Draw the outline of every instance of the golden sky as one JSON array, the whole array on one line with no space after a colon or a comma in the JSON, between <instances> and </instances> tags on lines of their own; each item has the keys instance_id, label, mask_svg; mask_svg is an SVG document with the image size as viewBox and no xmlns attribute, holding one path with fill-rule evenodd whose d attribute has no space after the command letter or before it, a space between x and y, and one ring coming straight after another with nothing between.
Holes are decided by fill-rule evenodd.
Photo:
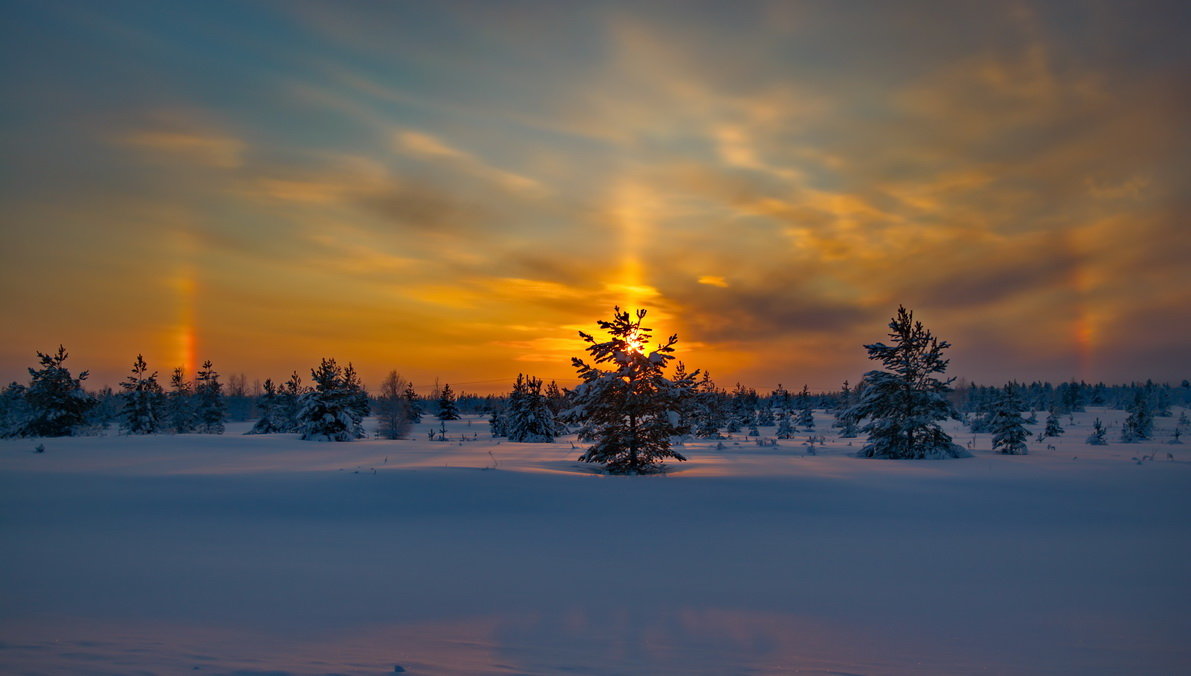
<instances>
[{"instance_id":1,"label":"golden sky","mask_svg":"<svg viewBox=\"0 0 1191 676\"><path fill-rule=\"evenodd\" d=\"M1189 11L1184 3L1088 1L1065 3L597 3L13 2L3 25L3 170L0 174L0 377L23 380L35 353L66 345L76 369L91 368L95 384L116 384L139 352L160 372L210 358L221 372L280 379L327 356L354 362L371 385L392 368L427 388L437 378L470 391L504 391L519 371L573 383L579 339L616 305L647 308L656 335L680 334L679 358L727 385L833 388L871 368L861 344L878 340L899 303L953 344L951 374L990 384L1013 379L1179 380L1191 374L1191 190Z\"/></svg>"}]
</instances>

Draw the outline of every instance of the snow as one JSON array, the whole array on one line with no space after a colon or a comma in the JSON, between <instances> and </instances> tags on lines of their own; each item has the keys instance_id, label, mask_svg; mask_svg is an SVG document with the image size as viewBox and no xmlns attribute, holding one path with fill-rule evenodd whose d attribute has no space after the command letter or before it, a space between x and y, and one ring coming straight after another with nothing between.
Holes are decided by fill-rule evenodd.
<instances>
[{"instance_id":1,"label":"snow","mask_svg":"<svg viewBox=\"0 0 1191 676\"><path fill-rule=\"evenodd\" d=\"M952 423L946 429L960 445L976 440L969 460L899 461L854 458L864 440L829 437L813 457L805 454L806 432L764 448L748 438L687 441L666 476L605 476L574 460L586 447L571 436L543 445L494 440L478 415L447 423L449 443L426 439L437 420L416 425L408 440L317 444L287 434L242 436L251 424L229 424L227 435L123 436L0 440L0 672L13 673L379 674L399 666L411 674L748 674L1187 673L1190 669L1191 449L1166 443L1180 412L1156 420L1155 442L1115 443L1125 412L1089 408L1057 439L1031 443L1030 456L994 455L988 435L972 435ZM1107 447L1084 444L1096 416L1109 428ZM817 429L830 430L831 417L819 411Z\"/></svg>"}]
</instances>

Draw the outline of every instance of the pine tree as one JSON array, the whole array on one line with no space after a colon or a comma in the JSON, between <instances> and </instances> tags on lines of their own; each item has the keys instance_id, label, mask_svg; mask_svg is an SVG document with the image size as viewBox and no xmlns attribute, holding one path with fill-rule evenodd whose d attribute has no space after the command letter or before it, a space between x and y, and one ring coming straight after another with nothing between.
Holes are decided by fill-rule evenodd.
<instances>
[{"instance_id":1,"label":"pine tree","mask_svg":"<svg viewBox=\"0 0 1191 676\"><path fill-rule=\"evenodd\" d=\"M792 414L788 413L785 413L780 416L776 433L776 437L779 439L790 439L794 436L795 428L792 422Z\"/></svg>"},{"instance_id":2,"label":"pine tree","mask_svg":"<svg viewBox=\"0 0 1191 676\"><path fill-rule=\"evenodd\" d=\"M858 433L858 422L851 414L858 397L859 389L852 390L848 381L844 380L840 398L835 413L835 420L831 426L840 430L839 434L840 438L855 438Z\"/></svg>"},{"instance_id":3,"label":"pine tree","mask_svg":"<svg viewBox=\"0 0 1191 676\"><path fill-rule=\"evenodd\" d=\"M311 371L314 388L301 396L301 409L297 415L302 440L345 442L365 437L356 399L357 395L348 382L343 368L338 366L334 359L323 358L319 366Z\"/></svg>"},{"instance_id":4,"label":"pine tree","mask_svg":"<svg viewBox=\"0 0 1191 676\"><path fill-rule=\"evenodd\" d=\"M347 392L348 401L356 418L361 422L371 414L371 402L367 391L350 361L343 371L344 387Z\"/></svg>"},{"instance_id":5,"label":"pine tree","mask_svg":"<svg viewBox=\"0 0 1191 676\"><path fill-rule=\"evenodd\" d=\"M553 413L541 391L542 383L540 379L519 374L514 385L504 417L504 431L510 441L536 443L553 442L555 435L555 422Z\"/></svg>"},{"instance_id":6,"label":"pine tree","mask_svg":"<svg viewBox=\"0 0 1191 676\"><path fill-rule=\"evenodd\" d=\"M420 400L417 394L413 383L409 382L404 392L404 397L406 408L407 421L412 424L417 424L421 422L423 410L420 404Z\"/></svg>"},{"instance_id":7,"label":"pine tree","mask_svg":"<svg viewBox=\"0 0 1191 676\"><path fill-rule=\"evenodd\" d=\"M796 425L806 431L813 431L815 428L812 405L808 386L806 384L796 397L797 415L795 422Z\"/></svg>"},{"instance_id":8,"label":"pine tree","mask_svg":"<svg viewBox=\"0 0 1191 676\"><path fill-rule=\"evenodd\" d=\"M1096 418L1094 422L1092 434L1087 438L1086 443L1090 445L1107 445L1106 438L1106 431L1100 419Z\"/></svg>"},{"instance_id":9,"label":"pine tree","mask_svg":"<svg viewBox=\"0 0 1191 676\"><path fill-rule=\"evenodd\" d=\"M495 407L490 411L489 423L490 432L492 437L504 437L508 435L507 426L507 421L505 412L499 408Z\"/></svg>"},{"instance_id":10,"label":"pine tree","mask_svg":"<svg viewBox=\"0 0 1191 676\"><path fill-rule=\"evenodd\" d=\"M406 436L411 425L406 407L406 401L404 394L406 383L396 370L392 370L381 383L376 409L378 434L382 437L389 439L400 439Z\"/></svg>"},{"instance_id":11,"label":"pine tree","mask_svg":"<svg viewBox=\"0 0 1191 676\"><path fill-rule=\"evenodd\" d=\"M692 391L686 384L677 385L663 374L679 338L674 335L651 351L645 352L653 331L641 325L647 311L637 310L635 317L615 306L612 321L597 321L598 326L609 334L610 340L599 342L591 335L580 332L581 338L590 345L585 349L594 363L590 365L578 357L571 360L583 382L573 391L574 406L567 415L581 425L580 436L596 442L579 457L581 462L600 463L611 473L636 474L657 469L665 459L684 461L685 457L672 449L670 439L674 432L679 412L686 404L681 399ZM691 382L699 375L697 371L686 376Z\"/></svg>"},{"instance_id":12,"label":"pine tree","mask_svg":"<svg viewBox=\"0 0 1191 676\"><path fill-rule=\"evenodd\" d=\"M439 409L436 417L441 421L448 421L459 420L461 416L457 406L456 398L449 384L444 384L438 402Z\"/></svg>"},{"instance_id":13,"label":"pine tree","mask_svg":"<svg viewBox=\"0 0 1191 676\"><path fill-rule=\"evenodd\" d=\"M1021 412L1024 405L1016 385L1012 383L1005 385L1001 396L998 400L991 424L993 435L993 449L1002 454L1021 455L1028 454L1028 448L1025 442L1028 437L1028 433Z\"/></svg>"},{"instance_id":14,"label":"pine tree","mask_svg":"<svg viewBox=\"0 0 1191 676\"><path fill-rule=\"evenodd\" d=\"M1043 432L1043 438L1057 437L1062 435L1065 431L1061 425L1056 411L1052 407L1045 422L1045 428Z\"/></svg>"},{"instance_id":15,"label":"pine tree","mask_svg":"<svg viewBox=\"0 0 1191 676\"><path fill-rule=\"evenodd\" d=\"M36 353L40 364L38 369L28 368L31 379L29 386L22 391L24 418L20 424L18 435L29 437L49 437L72 436L84 426L87 414L97 403L95 399L84 391L82 385L89 375L88 371L81 372L76 379L63 364L69 355L61 345L55 354Z\"/></svg>"},{"instance_id":16,"label":"pine tree","mask_svg":"<svg viewBox=\"0 0 1191 676\"><path fill-rule=\"evenodd\" d=\"M302 385L302 379L295 370L291 376L278 390L277 420L282 432L300 432L302 427L299 417L302 406L302 398L309 390Z\"/></svg>"},{"instance_id":17,"label":"pine tree","mask_svg":"<svg viewBox=\"0 0 1191 676\"><path fill-rule=\"evenodd\" d=\"M1122 428L1121 441L1125 443L1132 443L1151 439L1153 432L1153 413L1150 407L1149 399L1144 391L1137 391L1133 403L1128 409L1129 413Z\"/></svg>"},{"instance_id":18,"label":"pine tree","mask_svg":"<svg viewBox=\"0 0 1191 676\"><path fill-rule=\"evenodd\" d=\"M0 394L0 438L6 438L18 436L23 432L24 426L29 419L29 408L25 398L27 388L16 382L11 382Z\"/></svg>"},{"instance_id":19,"label":"pine tree","mask_svg":"<svg viewBox=\"0 0 1191 676\"><path fill-rule=\"evenodd\" d=\"M151 434L160 431L164 393L157 379L157 371L149 373L142 355L138 354L128 378L121 383L123 403L121 430L128 434Z\"/></svg>"},{"instance_id":20,"label":"pine tree","mask_svg":"<svg viewBox=\"0 0 1191 676\"><path fill-rule=\"evenodd\" d=\"M696 427L694 432L697 437L711 439L722 439L719 430L724 424L722 412L722 394L710 377L709 373L704 370L702 380L700 380L695 389L695 403L697 411L697 418Z\"/></svg>"},{"instance_id":21,"label":"pine tree","mask_svg":"<svg viewBox=\"0 0 1191 676\"><path fill-rule=\"evenodd\" d=\"M256 404L260 417L247 434L270 434L288 431L289 427L283 413L283 404L281 394L271 379L266 379L263 385L263 392L257 399Z\"/></svg>"},{"instance_id":22,"label":"pine tree","mask_svg":"<svg viewBox=\"0 0 1191 676\"><path fill-rule=\"evenodd\" d=\"M899 306L896 317L889 324L892 345L876 343L865 346L870 359L880 361L887 370L865 373L860 399L849 415L865 423L862 430L868 434L868 442L859 454L863 457L906 459L965 457L970 455L942 430L937 421L959 417L947 396L952 380L940 380L932 375L945 372L948 362L942 352L951 345L937 339L919 322L914 322L912 313Z\"/></svg>"},{"instance_id":23,"label":"pine tree","mask_svg":"<svg viewBox=\"0 0 1191 676\"><path fill-rule=\"evenodd\" d=\"M193 399L193 392L191 384L184 377L184 370L180 367L176 367L170 378L171 389L167 395L166 416L169 428L176 433L189 433L194 431L196 426L195 413L195 403Z\"/></svg>"},{"instance_id":24,"label":"pine tree","mask_svg":"<svg viewBox=\"0 0 1191 676\"><path fill-rule=\"evenodd\" d=\"M203 363L201 368L196 375L195 392L195 409L196 427L195 431L206 434L223 434L226 415L226 404L218 374L213 368L212 361L208 360Z\"/></svg>"}]
</instances>

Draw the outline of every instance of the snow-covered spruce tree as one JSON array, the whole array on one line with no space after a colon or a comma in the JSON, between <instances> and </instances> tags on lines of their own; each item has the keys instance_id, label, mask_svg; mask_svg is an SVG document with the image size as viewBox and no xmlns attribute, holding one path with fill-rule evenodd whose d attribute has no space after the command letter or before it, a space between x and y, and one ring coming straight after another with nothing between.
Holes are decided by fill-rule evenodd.
<instances>
[{"instance_id":1,"label":"snow-covered spruce tree","mask_svg":"<svg viewBox=\"0 0 1191 676\"><path fill-rule=\"evenodd\" d=\"M256 406L260 416L251 429L244 434L270 434L288 431L288 426L283 414L281 395L271 379L266 379L263 385L263 391L256 401Z\"/></svg>"},{"instance_id":2,"label":"snow-covered spruce tree","mask_svg":"<svg viewBox=\"0 0 1191 676\"><path fill-rule=\"evenodd\" d=\"M83 390L82 383L89 375L88 371L81 372L76 379L63 364L69 355L61 344L59 350L52 354L36 352L41 368L28 368L32 380L23 393L23 399L26 410L18 434L27 437L51 437L70 436L85 425L87 414L98 402Z\"/></svg>"},{"instance_id":3,"label":"snow-covered spruce tree","mask_svg":"<svg viewBox=\"0 0 1191 676\"><path fill-rule=\"evenodd\" d=\"M671 448L670 438L674 433L679 411L686 405L681 399L693 390L684 384L678 385L664 374L668 362L672 360L678 338L674 335L651 351L646 352L652 330L641 325L646 310L637 310L635 316L615 306L612 321L598 320L597 325L609 334L609 340L600 343L591 335L581 332L580 337L590 345L585 349L594 363L589 364L579 358L571 359L582 381L573 392L573 405L566 416L580 425L580 437L595 441L578 459L583 462L600 463L611 473L636 474L658 470L666 458L681 461L687 459ZM686 376L691 382L699 375L696 371Z\"/></svg>"},{"instance_id":4,"label":"snow-covered spruce tree","mask_svg":"<svg viewBox=\"0 0 1191 676\"><path fill-rule=\"evenodd\" d=\"M795 427L792 422L792 413L782 413L779 418L776 433L776 437L783 440L790 439L794 436L795 431Z\"/></svg>"},{"instance_id":5,"label":"snow-covered spruce tree","mask_svg":"<svg viewBox=\"0 0 1191 676\"><path fill-rule=\"evenodd\" d=\"M519 374L510 395L508 405L503 417L504 431L510 441L538 443L553 442L555 435L555 422L553 413L541 391L543 383L540 379Z\"/></svg>"},{"instance_id":6,"label":"snow-covered spruce tree","mask_svg":"<svg viewBox=\"0 0 1191 676\"><path fill-rule=\"evenodd\" d=\"M207 360L203 363L201 368L196 375L195 390L195 412L196 432L207 434L223 434L226 415L226 404L218 374L214 369L211 361Z\"/></svg>"},{"instance_id":7,"label":"snow-covered spruce tree","mask_svg":"<svg viewBox=\"0 0 1191 676\"><path fill-rule=\"evenodd\" d=\"M1128 415L1122 427L1121 442L1128 443L1149 440L1153 433L1153 414L1147 394L1140 389L1135 395L1134 401L1128 409Z\"/></svg>"},{"instance_id":8,"label":"snow-covered spruce tree","mask_svg":"<svg viewBox=\"0 0 1191 676\"><path fill-rule=\"evenodd\" d=\"M128 378L121 383L123 405L122 412L121 431L127 434L150 434L158 432L161 428L164 399L164 393L157 379L157 371L149 373L142 355L137 355Z\"/></svg>"},{"instance_id":9,"label":"snow-covered spruce tree","mask_svg":"<svg viewBox=\"0 0 1191 676\"><path fill-rule=\"evenodd\" d=\"M993 435L993 449L1001 454L1022 455L1028 454L1028 448L1025 442L1029 435L1021 411L1024 405L1017 386L1013 383L1009 383L1004 388L999 398L990 424Z\"/></svg>"},{"instance_id":10,"label":"snow-covered spruce tree","mask_svg":"<svg viewBox=\"0 0 1191 676\"><path fill-rule=\"evenodd\" d=\"M406 408L406 400L404 396L406 382L396 371L392 370L381 383L376 407L377 423L377 431L379 436L389 439L402 439L408 434L411 424Z\"/></svg>"},{"instance_id":11,"label":"snow-covered spruce tree","mask_svg":"<svg viewBox=\"0 0 1191 676\"><path fill-rule=\"evenodd\" d=\"M283 432L301 432L299 417L302 407L302 397L307 393L308 389L302 385L302 378L295 370L289 379L278 388L278 407L277 422Z\"/></svg>"},{"instance_id":12,"label":"snow-covered spruce tree","mask_svg":"<svg viewBox=\"0 0 1191 676\"><path fill-rule=\"evenodd\" d=\"M1106 430L1098 416L1094 421L1093 430L1085 442L1090 445L1107 445L1106 436Z\"/></svg>"},{"instance_id":13,"label":"snow-covered spruce tree","mask_svg":"<svg viewBox=\"0 0 1191 676\"><path fill-rule=\"evenodd\" d=\"M26 387L14 381L12 382L0 392L0 438L6 438L19 436L25 423L29 417L28 405L25 399Z\"/></svg>"},{"instance_id":14,"label":"snow-covered spruce tree","mask_svg":"<svg viewBox=\"0 0 1191 676\"><path fill-rule=\"evenodd\" d=\"M438 412L435 416L442 421L446 421L459 420L461 416L457 406L456 398L449 384L444 384L438 402Z\"/></svg>"},{"instance_id":15,"label":"snow-covered spruce tree","mask_svg":"<svg viewBox=\"0 0 1191 676\"><path fill-rule=\"evenodd\" d=\"M407 421L411 424L417 424L421 422L423 411L413 383L408 382L403 395L405 401Z\"/></svg>"},{"instance_id":16,"label":"snow-covered spruce tree","mask_svg":"<svg viewBox=\"0 0 1191 676\"><path fill-rule=\"evenodd\" d=\"M343 371L344 386L348 393L348 400L354 414L361 422L371 414L371 403L369 394L350 361Z\"/></svg>"},{"instance_id":17,"label":"snow-covered spruce tree","mask_svg":"<svg viewBox=\"0 0 1191 676\"><path fill-rule=\"evenodd\" d=\"M868 442L858 454L862 457L912 459L966 457L971 455L940 428L939 421L959 416L947 396L951 379L941 380L933 375L944 373L949 362L942 353L950 344L935 337L903 307L899 306L897 314L889 324L891 345L876 343L865 346L870 359L880 361L887 370L865 373L859 400L850 413L857 421L864 421L862 429L868 436Z\"/></svg>"},{"instance_id":18,"label":"snow-covered spruce tree","mask_svg":"<svg viewBox=\"0 0 1191 676\"><path fill-rule=\"evenodd\" d=\"M796 402L797 416L795 422L796 425L806 431L813 431L815 428L812 405L808 386L804 384L803 388L796 397Z\"/></svg>"},{"instance_id":19,"label":"snow-covered spruce tree","mask_svg":"<svg viewBox=\"0 0 1191 676\"><path fill-rule=\"evenodd\" d=\"M1065 431L1060 423L1058 415L1054 408L1050 408L1043 433L1043 438L1058 437L1062 435Z\"/></svg>"},{"instance_id":20,"label":"snow-covered spruce tree","mask_svg":"<svg viewBox=\"0 0 1191 676\"><path fill-rule=\"evenodd\" d=\"M859 388L852 390L849 383L846 379L843 384L838 404L834 414L835 418L832 427L838 429L840 438L855 438L858 433L858 422L852 415L853 408L859 397Z\"/></svg>"},{"instance_id":21,"label":"snow-covered spruce tree","mask_svg":"<svg viewBox=\"0 0 1191 676\"><path fill-rule=\"evenodd\" d=\"M698 423L700 408L697 395L699 384L694 378L689 375L683 362L679 361L675 367L674 373L671 379L675 386L685 390L677 394L676 401L681 403L681 408L677 410L678 418L674 434L678 436L687 436L693 434Z\"/></svg>"},{"instance_id":22,"label":"snow-covered spruce tree","mask_svg":"<svg viewBox=\"0 0 1191 676\"><path fill-rule=\"evenodd\" d=\"M323 358L319 367L311 370L314 388L301 396L301 408L298 414L299 429L302 440L345 442L365 437L355 400L356 394L349 386L342 367L338 366L334 359Z\"/></svg>"},{"instance_id":23,"label":"snow-covered spruce tree","mask_svg":"<svg viewBox=\"0 0 1191 676\"><path fill-rule=\"evenodd\" d=\"M719 432L724 423L723 416L722 395L711 378L708 372L704 371L703 377L698 383L695 389L696 424L694 433L698 438L721 439Z\"/></svg>"},{"instance_id":24,"label":"snow-covered spruce tree","mask_svg":"<svg viewBox=\"0 0 1191 676\"><path fill-rule=\"evenodd\" d=\"M183 367L176 367L173 372L170 381L171 388L166 397L166 424L174 433L189 433L194 431L196 426L195 405L193 398L193 390L191 384L185 380Z\"/></svg>"},{"instance_id":25,"label":"snow-covered spruce tree","mask_svg":"<svg viewBox=\"0 0 1191 676\"><path fill-rule=\"evenodd\" d=\"M507 426L506 411L502 408L493 406L488 419L491 436L495 438L500 437L507 437Z\"/></svg>"}]
</instances>

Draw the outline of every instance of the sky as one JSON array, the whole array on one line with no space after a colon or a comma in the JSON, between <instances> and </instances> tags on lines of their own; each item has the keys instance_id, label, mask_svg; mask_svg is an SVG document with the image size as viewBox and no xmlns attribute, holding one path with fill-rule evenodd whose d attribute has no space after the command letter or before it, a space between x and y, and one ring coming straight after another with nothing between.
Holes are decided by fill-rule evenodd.
<instances>
[{"instance_id":1,"label":"sky","mask_svg":"<svg viewBox=\"0 0 1191 676\"><path fill-rule=\"evenodd\" d=\"M25 380L36 353L66 345L73 369L91 369L91 383L117 385L138 353L163 374L210 359L221 372L282 379L327 357L355 364L370 386L394 368L426 391L436 378L472 393L505 391L519 371L571 384L585 332L619 306L644 309L657 337L678 333L677 357L725 386L835 388L873 368L862 345L883 339L899 303L952 346L950 375L981 383L1030 380L1178 381L1191 375L1191 133L1191 6L1177 2L185 2L5 2L0 34L0 378Z\"/></svg>"}]
</instances>

